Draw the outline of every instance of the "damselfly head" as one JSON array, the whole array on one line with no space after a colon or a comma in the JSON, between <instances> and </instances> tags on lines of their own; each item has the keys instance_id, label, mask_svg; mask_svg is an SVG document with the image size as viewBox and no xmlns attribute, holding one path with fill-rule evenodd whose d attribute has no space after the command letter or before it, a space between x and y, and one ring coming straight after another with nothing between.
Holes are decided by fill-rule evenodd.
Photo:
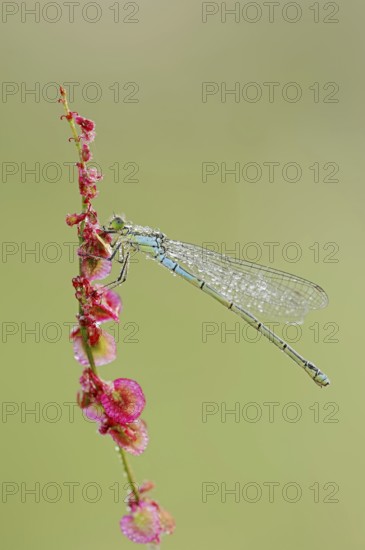
<instances>
[{"instance_id":1,"label":"damselfly head","mask_svg":"<svg viewBox=\"0 0 365 550\"><path fill-rule=\"evenodd\" d=\"M110 230L119 232L120 231L125 227L126 222L122 217L118 216L115 215L111 220L109 223L109 225L108 229Z\"/></svg>"}]
</instances>

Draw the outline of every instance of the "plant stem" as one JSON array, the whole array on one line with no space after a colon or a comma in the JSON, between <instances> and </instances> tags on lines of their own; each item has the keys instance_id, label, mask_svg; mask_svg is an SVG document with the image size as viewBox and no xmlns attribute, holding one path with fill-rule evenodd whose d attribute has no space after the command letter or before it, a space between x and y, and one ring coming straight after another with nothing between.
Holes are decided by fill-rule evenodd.
<instances>
[{"instance_id":1,"label":"plant stem","mask_svg":"<svg viewBox=\"0 0 365 550\"><path fill-rule=\"evenodd\" d=\"M73 118L68 104L66 91L61 87L62 102L64 106L66 117L69 123L78 154L80 163L85 170L86 168L86 164L83 159L82 154L82 149L80 139L78 135L74 119ZM138 503L140 499L137 483L135 481L124 450L118 446L119 453L121 457L124 469L130 486L133 492L136 502ZM89 344L87 329L81 326L80 329L84 347L91 368L94 373L97 374L97 370L93 356L92 350ZM81 222L81 229L79 233L79 245L81 245L83 241L82 234L83 234L84 222ZM82 212L85 213L87 209L87 204L82 196ZM82 275L82 259L79 257L79 271L81 277ZM79 314L83 315L82 305L79 302Z\"/></svg>"},{"instance_id":2,"label":"plant stem","mask_svg":"<svg viewBox=\"0 0 365 550\"><path fill-rule=\"evenodd\" d=\"M82 154L82 150L79 137L77 131L74 120L71 115L67 99L66 91L63 88L62 95L64 108L66 113L66 117L70 125L71 131L73 135L79 158L79 162L82 164L83 168L86 168L85 162L83 161ZM89 361L90 367L96 375L96 368L95 363L92 352L88 340L88 336L86 327L81 326L80 329L81 334L85 351ZM82 241L82 231L83 233L84 221L81 225L81 230L79 234L79 244L81 247ZM82 197L82 212L85 213L87 206L85 202L84 197ZM83 259L79 258L79 273L82 277L82 260ZM80 302L79 305L79 314L83 316L83 310Z\"/></svg>"},{"instance_id":3,"label":"plant stem","mask_svg":"<svg viewBox=\"0 0 365 550\"><path fill-rule=\"evenodd\" d=\"M123 465L126 475L128 479L128 482L133 493L136 501L138 503L140 499L140 497L137 484L135 480L129 464L128 464L126 455L124 451L121 447L118 447L118 451L122 460Z\"/></svg>"}]
</instances>

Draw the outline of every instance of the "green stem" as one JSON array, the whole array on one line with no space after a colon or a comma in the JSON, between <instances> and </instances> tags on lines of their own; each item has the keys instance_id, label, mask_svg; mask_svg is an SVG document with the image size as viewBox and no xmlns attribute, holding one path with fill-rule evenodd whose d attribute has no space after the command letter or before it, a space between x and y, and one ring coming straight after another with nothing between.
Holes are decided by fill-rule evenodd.
<instances>
[{"instance_id":1,"label":"green stem","mask_svg":"<svg viewBox=\"0 0 365 550\"><path fill-rule=\"evenodd\" d=\"M66 91L63 88L61 92L66 117L70 125L73 137L77 150L79 158L79 161L83 168L86 168L86 164L82 157L82 149L80 139L78 135L74 119L70 115L70 111L67 99ZM138 504L140 497L137 484L135 480L127 460L126 454L122 448L118 446L118 449L129 484L133 492L136 501ZM85 351L91 368L96 375L97 371L91 348L88 341L88 336L86 327L80 327L81 334ZM82 237L84 222L81 222L81 229L79 237L79 244L81 247L82 241ZM82 212L86 213L87 205L82 196ZM79 262L79 272L82 276L82 261L80 257ZM82 305L79 302L79 314L83 315Z\"/></svg>"},{"instance_id":2,"label":"green stem","mask_svg":"<svg viewBox=\"0 0 365 550\"><path fill-rule=\"evenodd\" d=\"M135 498L136 502L138 503L140 499L140 497L137 484L134 478L133 474L129 465L127 459L126 455L124 451L121 447L118 447L118 451L122 460L123 466L128 480L129 486L130 486Z\"/></svg>"}]
</instances>

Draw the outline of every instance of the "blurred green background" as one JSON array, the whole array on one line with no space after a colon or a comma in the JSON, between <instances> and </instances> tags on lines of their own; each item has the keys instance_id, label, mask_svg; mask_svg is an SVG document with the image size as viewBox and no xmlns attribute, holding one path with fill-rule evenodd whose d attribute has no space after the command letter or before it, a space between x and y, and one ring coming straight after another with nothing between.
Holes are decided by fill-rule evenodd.
<instances>
[{"instance_id":1,"label":"blurred green background","mask_svg":"<svg viewBox=\"0 0 365 550\"><path fill-rule=\"evenodd\" d=\"M213 242L219 249L239 247L251 260L259 250L259 261L313 280L323 286L331 297L328 309L309 315L295 347L327 373L333 384L322 391L274 347L263 341L248 343L254 335L240 321L214 301L140 257L131 267L128 280L120 289L123 302L117 361L99 370L105 378L132 377L141 383L148 401L144 416L149 426L150 444L145 454L130 461L138 481L153 479L157 486L153 496L177 518L176 534L163 540L162 548L259 549L364 548L363 499L364 412L363 319L359 290L362 284L364 219L363 163L364 139L363 2L279 4L272 20L265 3L241 3L239 14L224 16L222 4L188 2L80 3L70 23L69 8L62 3L40 4L39 23L17 3L2 4L1 40L4 53L2 63L2 376L1 385L2 417L2 545L9 549L62 549L133 548L119 531L118 520L125 512L122 467L110 441L95 434L95 426L85 421L73 404L82 368L74 361L67 331L77 309L70 280L78 268L70 251L76 235L64 222L65 214L79 210L79 195L68 168L76 159L67 124L59 120L62 109L55 101L56 83L74 83L73 109L97 122L97 140L91 149L105 176L95 205L103 222L115 211L136 223L159 228L171 237L199 244ZM239 162L240 176L222 178L222 162L229 169ZM238 97L221 95L222 88L232 89L237 81L243 93ZM203 162L218 172L202 180ZM216 93L203 99L202 90L207 81ZM277 163L273 180L269 182L267 162ZM294 163L301 176L296 180L286 163ZM291 101L294 85L303 93L297 102ZM224 414L225 408L238 410L239 418ZM215 494L202 498L206 482ZM270 100L268 82L275 82L275 95ZM256 92L263 92L255 103L246 99ZM276 243L273 258L265 243ZM203 419L207 406L216 412ZM39 488L39 499L27 492ZM214 334L202 339L207 326ZM224 494L235 486L239 495ZM263 171L255 182L254 169Z\"/></svg>"}]
</instances>

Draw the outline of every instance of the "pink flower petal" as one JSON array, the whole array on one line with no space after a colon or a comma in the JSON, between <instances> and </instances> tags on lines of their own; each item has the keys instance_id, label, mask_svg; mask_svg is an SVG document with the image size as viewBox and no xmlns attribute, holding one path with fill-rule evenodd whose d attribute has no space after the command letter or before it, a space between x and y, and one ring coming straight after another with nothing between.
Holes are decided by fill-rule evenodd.
<instances>
[{"instance_id":1,"label":"pink flower petal","mask_svg":"<svg viewBox=\"0 0 365 550\"><path fill-rule=\"evenodd\" d=\"M82 390L95 397L100 391L104 391L106 384L103 380L98 377L98 375L93 372L90 368L85 368L79 380Z\"/></svg>"},{"instance_id":2,"label":"pink flower petal","mask_svg":"<svg viewBox=\"0 0 365 550\"><path fill-rule=\"evenodd\" d=\"M83 241L81 245L78 249L78 255L83 257L84 256L91 256L106 259L110 257L112 253L112 249L110 245L110 239L108 239L109 235L105 238L105 233L96 227L95 224L89 223L84 227L82 234Z\"/></svg>"},{"instance_id":3,"label":"pink flower petal","mask_svg":"<svg viewBox=\"0 0 365 550\"><path fill-rule=\"evenodd\" d=\"M171 534L174 532L176 525L175 521L171 514L163 508L159 506L159 516L162 530L164 534Z\"/></svg>"},{"instance_id":4,"label":"pink flower petal","mask_svg":"<svg viewBox=\"0 0 365 550\"><path fill-rule=\"evenodd\" d=\"M100 336L96 344L90 346L96 366L101 366L112 362L116 357L116 345L113 336L102 330ZM72 340L73 340L74 356L77 361L84 366L90 366L88 358L84 348L81 332L76 330L71 336Z\"/></svg>"},{"instance_id":5,"label":"pink flower petal","mask_svg":"<svg viewBox=\"0 0 365 550\"><path fill-rule=\"evenodd\" d=\"M120 524L121 529L124 535L132 541L136 543L145 544L151 542L159 543L159 537L161 530L159 515L158 510L153 504L142 501L133 506L134 510L130 514L126 515L121 519Z\"/></svg>"},{"instance_id":6,"label":"pink flower petal","mask_svg":"<svg viewBox=\"0 0 365 550\"><path fill-rule=\"evenodd\" d=\"M120 296L116 293L111 290L103 289L100 305L93 307L91 313L99 323L111 320L118 322L119 320L119 315L122 308L122 304ZM100 285L95 285L95 288L100 289L104 288Z\"/></svg>"},{"instance_id":7,"label":"pink flower petal","mask_svg":"<svg viewBox=\"0 0 365 550\"><path fill-rule=\"evenodd\" d=\"M82 258L82 263L81 267L83 275L89 279L89 281L96 280L100 280L106 278L110 273L112 269L112 262L108 260L100 258L88 257Z\"/></svg>"},{"instance_id":8,"label":"pink flower petal","mask_svg":"<svg viewBox=\"0 0 365 550\"><path fill-rule=\"evenodd\" d=\"M101 423L106 421L106 418L105 413L103 408L100 404L96 403L93 403L87 407L83 408L84 413L86 417L90 420L97 422L101 422Z\"/></svg>"},{"instance_id":9,"label":"pink flower petal","mask_svg":"<svg viewBox=\"0 0 365 550\"><path fill-rule=\"evenodd\" d=\"M116 444L123 448L126 451L134 455L139 455L143 453L147 446L148 442L148 437L147 428L145 422L141 420L138 420L126 426L117 426L110 428L108 432L112 437Z\"/></svg>"},{"instance_id":10,"label":"pink flower petal","mask_svg":"<svg viewBox=\"0 0 365 550\"><path fill-rule=\"evenodd\" d=\"M141 387L136 381L128 379L121 378L114 381L110 390L102 394L101 401L106 413L115 424L129 424L136 420L142 412L145 406L145 397Z\"/></svg>"},{"instance_id":11,"label":"pink flower petal","mask_svg":"<svg viewBox=\"0 0 365 550\"><path fill-rule=\"evenodd\" d=\"M95 122L91 120L81 116L76 113L73 112L71 113L76 123L77 124L81 126L84 131L88 132L93 131L95 128Z\"/></svg>"},{"instance_id":12,"label":"pink flower petal","mask_svg":"<svg viewBox=\"0 0 365 550\"><path fill-rule=\"evenodd\" d=\"M155 487L155 483L151 481L147 480L141 484L139 488L139 492L140 494L153 490Z\"/></svg>"},{"instance_id":13,"label":"pink flower petal","mask_svg":"<svg viewBox=\"0 0 365 550\"><path fill-rule=\"evenodd\" d=\"M67 225L72 226L76 224L78 224L86 218L87 214L86 212L84 213L78 214L76 213L72 214L68 214L66 217L66 221Z\"/></svg>"}]
</instances>

